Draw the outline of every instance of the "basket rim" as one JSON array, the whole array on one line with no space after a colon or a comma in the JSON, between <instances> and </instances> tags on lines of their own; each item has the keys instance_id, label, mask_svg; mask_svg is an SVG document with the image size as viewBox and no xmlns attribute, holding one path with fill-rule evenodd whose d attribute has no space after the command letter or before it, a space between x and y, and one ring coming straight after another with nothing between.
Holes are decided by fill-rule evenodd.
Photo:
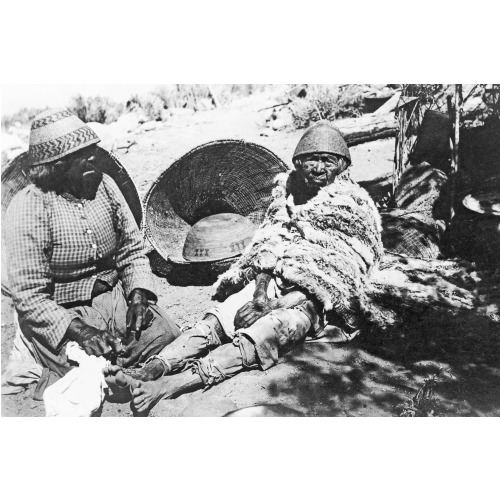
<instances>
[{"instance_id":1,"label":"basket rim","mask_svg":"<svg viewBox=\"0 0 500 500\"><path fill-rule=\"evenodd\" d=\"M267 147L257 143L246 141L242 139L220 139L201 144L191 149L173 162L159 174L148 190L143 200L143 206L144 210L143 217L143 228L145 237L155 250L164 260L183 265L199 264L200 263L181 260L175 256L173 261L172 255L162 249L161 245L157 244L149 226L149 215L148 206L151 198L157 187L164 179L168 174L169 170L176 164L180 162L189 156L209 147L216 145L234 145L238 144L248 146L264 152L269 155L284 169L283 172L291 170L282 159ZM212 262L222 262L229 259L221 259L223 260L211 261Z\"/></svg>"}]
</instances>

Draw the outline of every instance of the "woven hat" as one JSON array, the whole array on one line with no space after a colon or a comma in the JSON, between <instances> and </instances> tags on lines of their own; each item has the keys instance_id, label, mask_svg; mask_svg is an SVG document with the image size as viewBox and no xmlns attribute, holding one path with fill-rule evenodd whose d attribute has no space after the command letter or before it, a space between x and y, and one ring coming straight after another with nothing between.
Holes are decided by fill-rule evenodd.
<instances>
[{"instance_id":1,"label":"woven hat","mask_svg":"<svg viewBox=\"0 0 500 500\"><path fill-rule=\"evenodd\" d=\"M99 170L113 178L123 195L128 204L137 223L140 228L143 214L141 201L136 186L125 168L113 154L98 146L95 154L96 158L95 165ZM1 186L2 222L7 209L14 196L31 182L23 171L29 164L29 153L22 153L8 164L1 176ZM1 260L2 264L1 277L2 290L9 295L9 289L7 273L7 264L4 240L5 236L4 231L4 223L2 226L2 247Z\"/></svg>"},{"instance_id":2,"label":"woven hat","mask_svg":"<svg viewBox=\"0 0 500 500\"><path fill-rule=\"evenodd\" d=\"M61 109L52 109L44 112L36 116L32 123L31 128L29 148L28 154L29 158L28 163L33 166L51 162L90 145L98 143L100 140L93 130L70 111Z\"/></svg>"},{"instance_id":3,"label":"woven hat","mask_svg":"<svg viewBox=\"0 0 500 500\"><path fill-rule=\"evenodd\" d=\"M217 214L228 213L242 215L257 226L263 221L267 208L272 200L272 191L276 175L288 170L286 164L268 149L260 145L239 140L220 140L198 146L177 160L158 177L149 190L144 201L145 210L144 225L146 236L154 249L150 256L151 265L154 271L168 278L171 283L172 262L187 262L181 256L181 250L192 226L202 219ZM209 265L220 272L226 269L235 258L231 257ZM188 261L193 268L206 267L208 263L199 263ZM186 266L182 266L182 273L186 274Z\"/></svg>"},{"instance_id":4,"label":"woven hat","mask_svg":"<svg viewBox=\"0 0 500 500\"><path fill-rule=\"evenodd\" d=\"M233 258L239 256L250 242L257 227L247 218L238 214L227 213L213 215L200 220L190 228L184 243L181 257L180 252L173 252L170 256L170 260L177 264L202 263L215 262Z\"/></svg>"},{"instance_id":5,"label":"woven hat","mask_svg":"<svg viewBox=\"0 0 500 500\"><path fill-rule=\"evenodd\" d=\"M312 153L329 153L344 156L348 161L348 166L352 164L349 149L344 138L338 128L325 119L314 124L307 129L300 140L294 152L293 161L299 156Z\"/></svg>"},{"instance_id":6,"label":"woven hat","mask_svg":"<svg viewBox=\"0 0 500 500\"><path fill-rule=\"evenodd\" d=\"M463 205L468 209L478 213L487 215L500 216L500 192L497 190L489 192L475 193L467 195L462 201Z\"/></svg>"}]
</instances>

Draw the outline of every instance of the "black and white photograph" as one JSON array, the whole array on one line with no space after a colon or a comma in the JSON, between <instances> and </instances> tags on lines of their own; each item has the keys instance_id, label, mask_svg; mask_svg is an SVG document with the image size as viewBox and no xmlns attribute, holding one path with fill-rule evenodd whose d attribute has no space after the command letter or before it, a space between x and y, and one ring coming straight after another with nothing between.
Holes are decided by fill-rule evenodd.
<instances>
[{"instance_id":1,"label":"black and white photograph","mask_svg":"<svg viewBox=\"0 0 500 500\"><path fill-rule=\"evenodd\" d=\"M2 416L201 417L499 417L500 411L500 84L300 84L4 85L2 93Z\"/></svg>"},{"instance_id":2,"label":"black and white photograph","mask_svg":"<svg viewBox=\"0 0 500 500\"><path fill-rule=\"evenodd\" d=\"M84 499L318 500L336 498L353 500L486 499L497 498L500 400L500 70L498 63L498 16L492 3L378 0L373 2L191 0L187 2L26 0L0 3L1 308L0 487L3 498L47 500Z\"/></svg>"}]
</instances>

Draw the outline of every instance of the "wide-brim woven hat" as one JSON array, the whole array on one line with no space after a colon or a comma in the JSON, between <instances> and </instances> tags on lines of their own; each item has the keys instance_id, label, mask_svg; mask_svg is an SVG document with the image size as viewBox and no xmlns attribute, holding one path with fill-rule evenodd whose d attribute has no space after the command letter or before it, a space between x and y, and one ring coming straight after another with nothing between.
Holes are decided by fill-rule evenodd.
<instances>
[{"instance_id":1,"label":"wide-brim woven hat","mask_svg":"<svg viewBox=\"0 0 500 500\"><path fill-rule=\"evenodd\" d=\"M113 178L125 198L139 227L141 227L143 214L141 201L136 186L125 168L113 154L98 146L96 149L96 156L95 167ZM29 169L30 165L29 153L23 153L11 161L1 175L2 209L2 222L7 209L15 194L32 182L29 179L23 172L24 169ZM9 235L4 234L4 224L2 224L2 265L1 280L2 290L9 295L9 289L7 273L7 265L4 238Z\"/></svg>"},{"instance_id":2,"label":"wide-brim woven hat","mask_svg":"<svg viewBox=\"0 0 500 500\"><path fill-rule=\"evenodd\" d=\"M340 130L330 122L326 120L322 120L310 126L305 132L297 145L293 155L294 160L298 157L306 154L317 153L329 153L344 156L348 161L348 166L351 165L351 158L348 146Z\"/></svg>"},{"instance_id":3,"label":"wide-brim woven hat","mask_svg":"<svg viewBox=\"0 0 500 500\"><path fill-rule=\"evenodd\" d=\"M62 109L51 109L43 112L36 116L32 122L31 127L28 157L28 163L34 166L54 161L90 145L98 143L100 139L91 128L70 111Z\"/></svg>"},{"instance_id":4,"label":"wide-brim woven hat","mask_svg":"<svg viewBox=\"0 0 500 500\"><path fill-rule=\"evenodd\" d=\"M468 209L480 214L496 216L500 216L500 193L497 189L493 191L488 191L476 193L472 193L466 196L462 201L463 205Z\"/></svg>"},{"instance_id":5,"label":"wide-brim woven hat","mask_svg":"<svg viewBox=\"0 0 500 500\"><path fill-rule=\"evenodd\" d=\"M172 252L169 259L176 264L211 263L232 259L240 255L250 242L257 227L247 218L238 214L230 213L221 213L204 218L193 225L188 232L182 249Z\"/></svg>"},{"instance_id":6,"label":"wide-brim woven hat","mask_svg":"<svg viewBox=\"0 0 500 500\"><path fill-rule=\"evenodd\" d=\"M215 214L232 213L244 216L257 226L263 221L267 209L272 200L272 191L276 175L288 170L286 164L271 151L260 145L239 140L219 140L202 145L188 152L160 174L149 190L144 201L145 211L144 222L145 234L155 251L150 254L152 269L159 274L169 276L172 262L185 262L179 251L183 246L190 228L200 220ZM235 257L217 261L215 266L220 272L228 267ZM191 266L199 267L206 264L191 262Z\"/></svg>"}]
</instances>

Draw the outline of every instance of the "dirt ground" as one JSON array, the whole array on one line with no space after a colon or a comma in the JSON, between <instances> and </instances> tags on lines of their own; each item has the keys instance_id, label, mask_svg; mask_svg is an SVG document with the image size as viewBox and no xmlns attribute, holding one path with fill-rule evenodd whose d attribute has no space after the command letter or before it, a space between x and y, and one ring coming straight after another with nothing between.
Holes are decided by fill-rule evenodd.
<instances>
[{"instance_id":1,"label":"dirt ground","mask_svg":"<svg viewBox=\"0 0 500 500\"><path fill-rule=\"evenodd\" d=\"M171 400L161 401L150 416L222 416L234 410L262 404L272 404L279 408L289 408L303 416L398 416L405 410L412 412L410 401L425 384L434 379L434 398L426 413L438 416L500 416L500 376L498 342L490 336L457 344L452 336L444 334L434 342L421 338L368 338L360 336L347 346L339 347L333 344L313 343L297 347L283 357L277 365L266 372L254 371L243 373L207 391L198 390ZM134 135L135 144L124 154L117 153L134 180L142 198L159 174L175 160L195 146L217 139L243 139L266 146L290 165L294 148L303 131L272 131L263 125L269 112L258 112L266 103L251 97L230 109L216 110L174 117L159 129ZM160 295L160 303L180 325L195 322L211 304L212 287L172 286L163 278L155 277ZM373 179L392 171L394 139L386 139L350 148L353 159L353 176L357 181ZM2 396L2 416L44 416L43 403L32 400L33 385L26 392L12 396ZM1 318L2 330L2 364L4 368L13 340L12 301L2 294ZM105 402L101 416L131 416L129 405Z\"/></svg>"}]
</instances>

